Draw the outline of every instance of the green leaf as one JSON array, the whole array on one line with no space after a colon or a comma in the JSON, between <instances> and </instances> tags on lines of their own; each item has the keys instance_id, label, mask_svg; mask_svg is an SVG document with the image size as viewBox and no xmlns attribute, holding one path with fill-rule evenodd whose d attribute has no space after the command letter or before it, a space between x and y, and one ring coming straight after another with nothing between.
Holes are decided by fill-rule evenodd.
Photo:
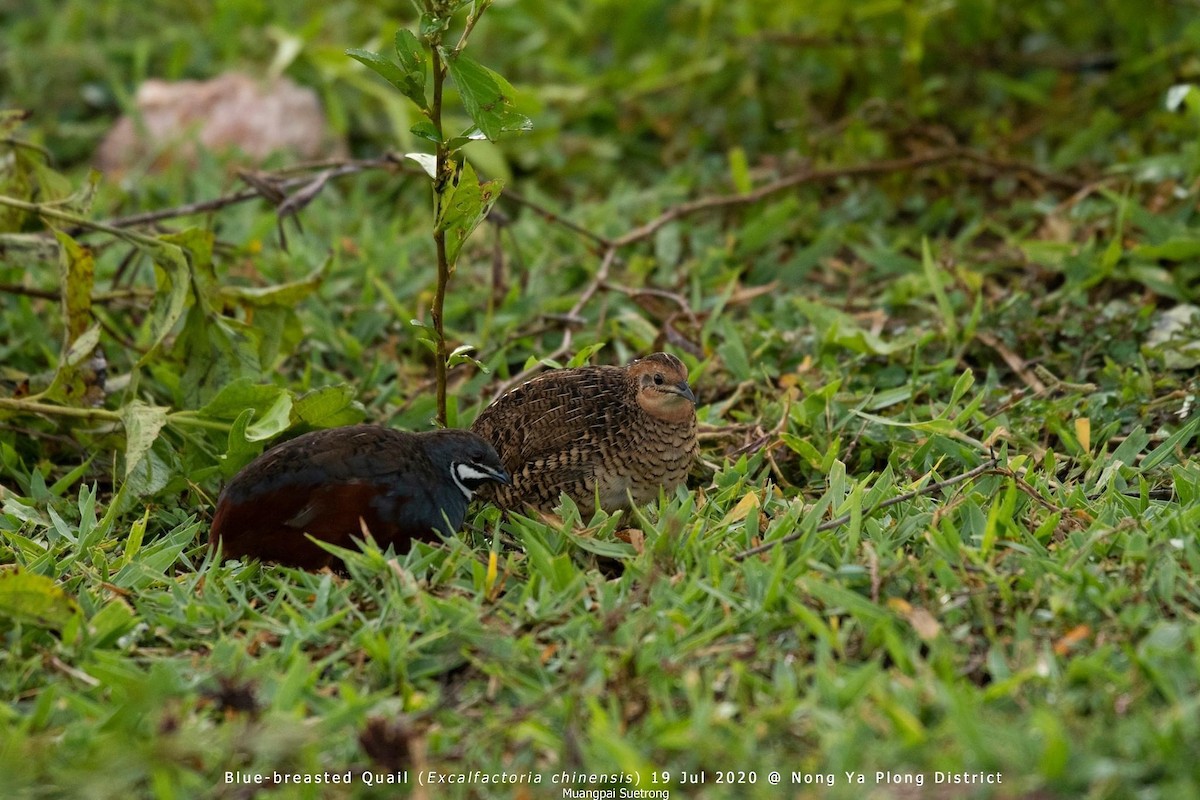
<instances>
[{"instance_id":1,"label":"green leaf","mask_svg":"<svg viewBox=\"0 0 1200 800\"><path fill-rule=\"evenodd\" d=\"M208 313L216 313L220 306L221 287L216 275L213 260L215 238L212 232L198 227L194 227L175 233L158 237L162 242L179 247L186 262L193 289L197 300Z\"/></svg>"},{"instance_id":2,"label":"green leaf","mask_svg":"<svg viewBox=\"0 0 1200 800\"><path fill-rule=\"evenodd\" d=\"M424 93L425 85L425 70L423 62L418 70L411 65L397 65L381 54L361 49L349 49L345 51L347 55L363 64L382 77L403 94L423 109L429 108ZM400 52L401 34L397 33L397 51Z\"/></svg>"},{"instance_id":3,"label":"green leaf","mask_svg":"<svg viewBox=\"0 0 1200 800\"><path fill-rule=\"evenodd\" d=\"M244 306L253 307L279 306L293 308L316 291L320 286L331 260L327 258L320 267L300 280L264 287L221 287L220 294L225 300L234 302Z\"/></svg>"},{"instance_id":4,"label":"green leaf","mask_svg":"<svg viewBox=\"0 0 1200 800\"><path fill-rule=\"evenodd\" d=\"M41 397L71 404L83 404L89 396L89 386L94 385L96 378L94 370L80 367L94 352L99 343L101 330L97 322L71 343L60 361L51 385L42 393Z\"/></svg>"},{"instance_id":5,"label":"green leaf","mask_svg":"<svg viewBox=\"0 0 1200 800\"><path fill-rule=\"evenodd\" d=\"M258 355L259 334L252 328L229 318L208 315L197 305L192 308L175 346L175 355L184 365L180 383L187 405L192 408L206 403L232 382L240 378L258 375L261 371Z\"/></svg>"},{"instance_id":6,"label":"green leaf","mask_svg":"<svg viewBox=\"0 0 1200 800\"><path fill-rule=\"evenodd\" d=\"M447 356L447 366L452 367L462 363L472 363L479 369L486 374L490 372L486 365L477 359L469 355L471 351L477 349L472 345L468 345L464 344L457 347Z\"/></svg>"},{"instance_id":7,"label":"green leaf","mask_svg":"<svg viewBox=\"0 0 1200 800\"><path fill-rule=\"evenodd\" d=\"M824 342L846 348L856 353L887 356L913 346L920 334L916 332L899 336L891 341L862 328L851 316L837 309L796 297L793 303L809 319L816 330L823 331Z\"/></svg>"},{"instance_id":8,"label":"green leaf","mask_svg":"<svg viewBox=\"0 0 1200 800\"><path fill-rule=\"evenodd\" d=\"M120 412L126 438L124 478L128 480L130 475L149 451L167 421L169 408L150 405L139 400L135 400L122 408Z\"/></svg>"},{"instance_id":9,"label":"green leaf","mask_svg":"<svg viewBox=\"0 0 1200 800\"><path fill-rule=\"evenodd\" d=\"M61 630L73 621L80 612L77 602L50 578L18 569L7 569L0 572L0 618L51 630Z\"/></svg>"},{"instance_id":10,"label":"green leaf","mask_svg":"<svg viewBox=\"0 0 1200 800\"><path fill-rule=\"evenodd\" d=\"M152 445L127 474L121 492L121 501L113 500L113 508L123 507L126 512L136 499L154 495L161 491L178 472L178 464L170 464L161 452L165 450L161 441L157 449Z\"/></svg>"},{"instance_id":11,"label":"green leaf","mask_svg":"<svg viewBox=\"0 0 1200 800\"><path fill-rule=\"evenodd\" d=\"M1200 257L1200 238L1185 237L1169 239L1159 244L1151 245L1140 245L1132 249L1132 256L1149 261L1165 260L1170 261L1184 261L1193 260Z\"/></svg>"},{"instance_id":12,"label":"green leaf","mask_svg":"<svg viewBox=\"0 0 1200 800\"><path fill-rule=\"evenodd\" d=\"M423 118L410 127L410 132L419 138L436 143L441 142L441 137L437 129L430 120Z\"/></svg>"},{"instance_id":13,"label":"green leaf","mask_svg":"<svg viewBox=\"0 0 1200 800\"><path fill-rule=\"evenodd\" d=\"M449 73L458 89L467 112L483 134L493 141L505 132L532 130L532 123L529 118L515 111L513 104L515 92L510 84L500 75L460 53L446 61Z\"/></svg>"},{"instance_id":14,"label":"green leaf","mask_svg":"<svg viewBox=\"0 0 1200 800\"><path fill-rule=\"evenodd\" d=\"M731 179L736 191L741 194L748 194L753 187L745 151L740 145L730 149L728 157Z\"/></svg>"},{"instance_id":15,"label":"green leaf","mask_svg":"<svg viewBox=\"0 0 1200 800\"><path fill-rule=\"evenodd\" d=\"M419 39L408 29L400 28L395 35L395 47L400 66L405 73L407 91L402 88L403 92L412 99L423 109L429 109L424 94L427 75L427 67L426 52Z\"/></svg>"},{"instance_id":16,"label":"green leaf","mask_svg":"<svg viewBox=\"0 0 1200 800\"><path fill-rule=\"evenodd\" d=\"M447 187L441 199L438 227L445 232L447 259L451 265L455 264L459 253L466 240L484 218L498 198L502 184L498 179L481 183L469 163L465 163L455 182Z\"/></svg>"},{"instance_id":17,"label":"green leaf","mask_svg":"<svg viewBox=\"0 0 1200 800\"><path fill-rule=\"evenodd\" d=\"M133 629L137 622L138 618L131 606L122 597L117 597L110 601L89 619L86 627L94 646L101 647L111 646L121 636Z\"/></svg>"},{"instance_id":18,"label":"green leaf","mask_svg":"<svg viewBox=\"0 0 1200 800\"><path fill-rule=\"evenodd\" d=\"M138 362L138 366L144 366L157 356L167 336L182 317L185 309L190 287L190 272L188 262L182 249L177 245L162 242L156 246L140 245L154 261L157 287L151 309L151 346Z\"/></svg>"},{"instance_id":19,"label":"green leaf","mask_svg":"<svg viewBox=\"0 0 1200 800\"><path fill-rule=\"evenodd\" d=\"M572 358L568 361L567 366L572 368L584 366L589 363L592 356L606 346L607 342L601 341L586 346L579 349Z\"/></svg>"},{"instance_id":20,"label":"green leaf","mask_svg":"<svg viewBox=\"0 0 1200 800\"><path fill-rule=\"evenodd\" d=\"M943 284L943 279L941 271L932 256L930 246L927 238L922 238L922 264L927 282L939 311L949 339L953 341L958 340L958 326L956 318Z\"/></svg>"},{"instance_id":21,"label":"green leaf","mask_svg":"<svg viewBox=\"0 0 1200 800\"><path fill-rule=\"evenodd\" d=\"M317 428L326 428L355 424L365 419L365 411L353 401L357 392L354 387L346 384L321 388L307 393L295 400L292 409L292 419Z\"/></svg>"},{"instance_id":22,"label":"green leaf","mask_svg":"<svg viewBox=\"0 0 1200 800\"><path fill-rule=\"evenodd\" d=\"M250 441L246 435L246 429L256 413L251 409L246 409L237 416L232 424L229 433L226 452L222 458L220 466L221 473L226 479L230 478L259 454L262 450L262 443Z\"/></svg>"},{"instance_id":23,"label":"green leaf","mask_svg":"<svg viewBox=\"0 0 1200 800\"><path fill-rule=\"evenodd\" d=\"M234 420L248 409L259 415L277 403L280 396L287 394L287 390L280 386L256 383L254 379L247 377L233 381L216 394L207 404L198 411L199 416L210 419L225 420Z\"/></svg>"},{"instance_id":24,"label":"green leaf","mask_svg":"<svg viewBox=\"0 0 1200 800\"><path fill-rule=\"evenodd\" d=\"M1169 436L1143 459L1140 466L1143 472L1153 469L1168 459L1173 457L1185 462L1189 453L1195 452L1188 449L1187 444L1200 427L1200 415L1197 415L1177 431Z\"/></svg>"},{"instance_id":25,"label":"green leaf","mask_svg":"<svg viewBox=\"0 0 1200 800\"><path fill-rule=\"evenodd\" d=\"M269 407L255 417L255 421L246 427L245 432L246 439L251 442L260 441L272 438L290 427L293 403L290 393L282 392Z\"/></svg>"}]
</instances>

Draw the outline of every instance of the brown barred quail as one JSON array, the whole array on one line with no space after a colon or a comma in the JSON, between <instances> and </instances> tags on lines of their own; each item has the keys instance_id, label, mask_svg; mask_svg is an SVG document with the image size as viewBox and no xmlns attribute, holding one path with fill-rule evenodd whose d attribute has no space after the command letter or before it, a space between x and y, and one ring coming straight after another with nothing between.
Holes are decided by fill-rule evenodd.
<instances>
[{"instance_id":1,"label":"brown barred quail","mask_svg":"<svg viewBox=\"0 0 1200 800\"><path fill-rule=\"evenodd\" d=\"M673 355L655 352L624 367L604 366L553 370L542 374L509 391L482 411L471 429L494 445L511 478L511 484L481 486L479 496L507 509L553 510L563 492L572 498L586 521L598 506L609 513L654 500L662 489L669 492L684 481L698 450L695 397L688 383L687 367Z\"/></svg>"},{"instance_id":2,"label":"brown barred quail","mask_svg":"<svg viewBox=\"0 0 1200 800\"><path fill-rule=\"evenodd\" d=\"M435 531L450 535L462 525L472 495L487 483L505 483L510 479L492 446L469 431L452 430L412 433L371 425L360 425L309 432L271 448L241 470L222 491L211 526L210 545L222 544L224 558L254 558L310 569L340 565L340 561L311 542L304 534L348 549L354 546L352 537L363 537L365 528L382 548L392 544L398 552L408 552L413 540L436 541Z\"/></svg>"}]
</instances>

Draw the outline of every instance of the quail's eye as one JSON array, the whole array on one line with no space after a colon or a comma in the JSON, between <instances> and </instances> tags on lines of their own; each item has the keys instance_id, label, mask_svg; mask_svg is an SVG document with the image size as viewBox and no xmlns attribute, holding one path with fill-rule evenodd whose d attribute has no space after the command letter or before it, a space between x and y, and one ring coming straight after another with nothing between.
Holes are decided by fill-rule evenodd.
<instances>
[{"instance_id":1,"label":"quail's eye","mask_svg":"<svg viewBox=\"0 0 1200 800\"><path fill-rule=\"evenodd\" d=\"M660 386L664 384L664 379L662 375L657 372L654 376L654 384Z\"/></svg>"}]
</instances>

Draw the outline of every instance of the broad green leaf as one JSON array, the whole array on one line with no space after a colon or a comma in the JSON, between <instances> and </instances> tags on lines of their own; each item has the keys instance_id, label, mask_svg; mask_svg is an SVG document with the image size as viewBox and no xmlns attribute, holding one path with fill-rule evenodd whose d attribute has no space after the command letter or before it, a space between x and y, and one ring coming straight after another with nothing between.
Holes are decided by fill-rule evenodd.
<instances>
[{"instance_id":1,"label":"broad green leaf","mask_svg":"<svg viewBox=\"0 0 1200 800\"><path fill-rule=\"evenodd\" d=\"M215 238L213 232L197 227L193 227L176 233L164 235L159 237L162 242L179 247L186 261L188 270L197 299L208 313L215 313L220 307L221 288L214 268L213 257Z\"/></svg>"},{"instance_id":2,"label":"broad green leaf","mask_svg":"<svg viewBox=\"0 0 1200 800\"><path fill-rule=\"evenodd\" d=\"M245 432L248 441L261 441L272 438L290 427L291 423L293 403L291 393L283 392L278 395L273 403L255 416L254 422L247 426Z\"/></svg>"},{"instance_id":3,"label":"broad green leaf","mask_svg":"<svg viewBox=\"0 0 1200 800\"><path fill-rule=\"evenodd\" d=\"M455 264L465 241L485 217L498 197L502 184L497 180L480 183L471 165L464 162L463 167L454 184L448 187L441 200L442 204L437 224L445 232L447 259L451 265Z\"/></svg>"},{"instance_id":4,"label":"broad green leaf","mask_svg":"<svg viewBox=\"0 0 1200 800\"><path fill-rule=\"evenodd\" d=\"M363 64L382 77L404 95L424 109L429 108L424 93L425 83L425 73L423 65L419 71L409 69L402 65L398 65L381 54L361 49L349 49L345 51L347 55ZM397 34L397 48L399 52L400 34Z\"/></svg>"},{"instance_id":5,"label":"broad green leaf","mask_svg":"<svg viewBox=\"0 0 1200 800\"><path fill-rule=\"evenodd\" d=\"M262 412L276 403L279 396L288 393L285 388L270 384L259 384L253 378L247 377L232 381L220 391L204 406L197 412L200 416L211 419L230 420L237 418L244 410L250 409L256 412Z\"/></svg>"},{"instance_id":6,"label":"broad green leaf","mask_svg":"<svg viewBox=\"0 0 1200 800\"><path fill-rule=\"evenodd\" d=\"M423 109L429 109L424 93L427 76L427 58L425 49L415 35L406 28L400 28L395 35L395 49L400 66L405 74L405 87L400 88L404 94L412 99Z\"/></svg>"},{"instance_id":7,"label":"broad green leaf","mask_svg":"<svg viewBox=\"0 0 1200 800\"><path fill-rule=\"evenodd\" d=\"M47 577L13 568L0 571L0 618L20 623L53 630L61 630L73 621L80 612L77 602L70 596L53 580Z\"/></svg>"},{"instance_id":8,"label":"broad green leaf","mask_svg":"<svg viewBox=\"0 0 1200 800\"><path fill-rule=\"evenodd\" d=\"M430 120L423 118L410 127L410 132L419 138L436 143L441 142L441 137L437 129ZM412 157L411 153L406 156Z\"/></svg>"},{"instance_id":9,"label":"broad green leaf","mask_svg":"<svg viewBox=\"0 0 1200 800\"><path fill-rule=\"evenodd\" d=\"M398 65L387 56L367 50L356 48L346 50L346 55L368 68L396 88L402 95L428 111L428 103L425 97L425 78L426 70L423 50L419 41L407 30L402 29L396 32L396 53L402 61ZM407 34L412 43L403 37Z\"/></svg>"},{"instance_id":10,"label":"broad green leaf","mask_svg":"<svg viewBox=\"0 0 1200 800\"><path fill-rule=\"evenodd\" d=\"M150 450L166 422L169 409L165 407L150 405L136 399L122 408L120 412L126 436L125 461L125 476L126 480Z\"/></svg>"},{"instance_id":11,"label":"broad green leaf","mask_svg":"<svg viewBox=\"0 0 1200 800\"><path fill-rule=\"evenodd\" d=\"M103 393L97 389L93 393L92 388L98 386L95 370L83 364L92 356L100 340L100 327L92 319L92 298L95 264L91 249L81 245L63 231L55 230L59 253L61 295L66 326L63 338L62 353L51 385L40 395L47 399L73 405L95 404Z\"/></svg>"},{"instance_id":12,"label":"broad green leaf","mask_svg":"<svg viewBox=\"0 0 1200 800\"><path fill-rule=\"evenodd\" d=\"M355 424L366 418L363 409L355 403L356 389L346 383L322 388L309 392L294 400L292 408L292 419L317 428L324 428Z\"/></svg>"},{"instance_id":13,"label":"broad green leaf","mask_svg":"<svg viewBox=\"0 0 1200 800\"><path fill-rule=\"evenodd\" d=\"M293 353L305 336L305 331L297 313L293 308L283 306L269 305L257 309L254 313L252 330L257 336L258 344L257 353L259 363L264 371L272 371L278 368L281 362Z\"/></svg>"},{"instance_id":14,"label":"broad green leaf","mask_svg":"<svg viewBox=\"0 0 1200 800\"><path fill-rule=\"evenodd\" d=\"M151 257L155 265L156 280L158 285L150 311L151 317L151 343L149 349L138 361L138 366L144 366L157 356L167 336L183 316L191 285L189 265L182 249L178 245L162 242L155 246L140 245Z\"/></svg>"},{"instance_id":15,"label":"broad green leaf","mask_svg":"<svg viewBox=\"0 0 1200 800\"><path fill-rule=\"evenodd\" d=\"M487 138L494 140L506 132L532 130L532 123L528 117L515 111L513 107L514 90L510 84L500 75L460 53L446 61L449 73L458 89L464 105L470 117Z\"/></svg>"},{"instance_id":16,"label":"broad green leaf","mask_svg":"<svg viewBox=\"0 0 1200 800\"><path fill-rule=\"evenodd\" d=\"M230 478L259 454L262 450L262 443L250 441L246 435L246 429L256 413L251 409L247 408L239 414L231 425L226 452L222 458L220 466L221 473L226 479Z\"/></svg>"},{"instance_id":17,"label":"broad green leaf","mask_svg":"<svg viewBox=\"0 0 1200 800\"><path fill-rule=\"evenodd\" d=\"M331 261L327 258L319 268L300 280L264 287L221 287L220 295L227 300L251 307L280 306L292 308L314 293L320 286Z\"/></svg>"},{"instance_id":18,"label":"broad green leaf","mask_svg":"<svg viewBox=\"0 0 1200 800\"><path fill-rule=\"evenodd\" d=\"M154 495L161 491L178 472L178 465L169 463L162 453L167 449L160 445L158 452L152 445L126 474L121 494L121 503L114 499L114 507L123 506L126 512L136 499Z\"/></svg>"},{"instance_id":19,"label":"broad green leaf","mask_svg":"<svg viewBox=\"0 0 1200 800\"><path fill-rule=\"evenodd\" d=\"M207 315L197 304L189 311L185 325L175 345L176 356L184 365L180 383L186 403L189 407L201 406L216 396L232 382L240 378L259 375L261 371L258 355L259 334L253 328L228 318Z\"/></svg>"},{"instance_id":20,"label":"broad green leaf","mask_svg":"<svg viewBox=\"0 0 1200 800\"><path fill-rule=\"evenodd\" d=\"M5 139L12 138L21 126L32 114L27 110L14 108L12 109L0 109L0 137Z\"/></svg>"},{"instance_id":21,"label":"broad green leaf","mask_svg":"<svg viewBox=\"0 0 1200 800\"><path fill-rule=\"evenodd\" d=\"M102 176L97 170L91 169L82 183L77 188L70 178L53 169L38 155L29 159L30 167L37 183L39 200L44 203L53 203L58 207L84 216L89 213L99 187Z\"/></svg>"}]
</instances>

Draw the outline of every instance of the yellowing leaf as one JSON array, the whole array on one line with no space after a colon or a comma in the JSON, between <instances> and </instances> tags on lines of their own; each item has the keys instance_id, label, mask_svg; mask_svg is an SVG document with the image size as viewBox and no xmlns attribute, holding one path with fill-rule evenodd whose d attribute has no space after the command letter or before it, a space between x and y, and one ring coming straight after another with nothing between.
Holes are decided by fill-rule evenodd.
<instances>
[{"instance_id":1,"label":"yellowing leaf","mask_svg":"<svg viewBox=\"0 0 1200 800\"><path fill-rule=\"evenodd\" d=\"M730 524L744 519L752 512L757 511L760 505L760 500L756 492L752 491L746 494L738 503L735 507L728 512L722 520L722 524Z\"/></svg>"},{"instance_id":2,"label":"yellowing leaf","mask_svg":"<svg viewBox=\"0 0 1200 800\"><path fill-rule=\"evenodd\" d=\"M1082 449L1086 452L1090 452L1091 448L1090 439L1091 428L1090 423L1090 419L1086 417L1075 418L1074 424L1076 436Z\"/></svg>"}]
</instances>

